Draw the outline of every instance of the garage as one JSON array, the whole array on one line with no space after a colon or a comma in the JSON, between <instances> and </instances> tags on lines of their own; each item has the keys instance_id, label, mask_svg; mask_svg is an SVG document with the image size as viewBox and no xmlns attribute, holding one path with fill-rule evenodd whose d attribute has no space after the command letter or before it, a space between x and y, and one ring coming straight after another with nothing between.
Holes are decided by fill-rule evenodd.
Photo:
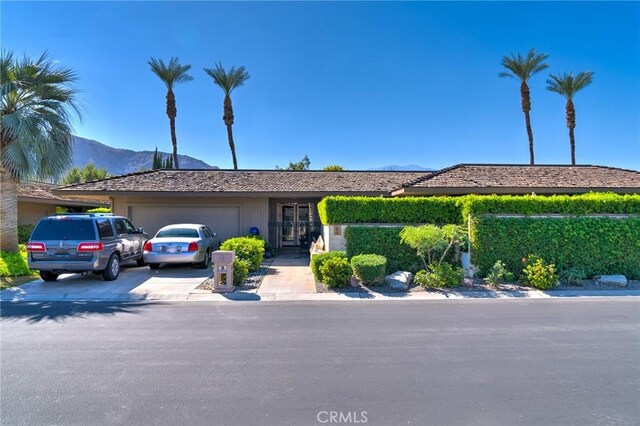
<instances>
[{"instance_id":1,"label":"garage","mask_svg":"<svg viewBox=\"0 0 640 426\"><path fill-rule=\"evenodd\" d=\"M151 236L164 226L177 223L195 223L207 225L216 233L221 241L240 235L240 206L201 205L129 205L128 214L135 226L144 228L145 232Z\"/></svg>"}]
</instances>

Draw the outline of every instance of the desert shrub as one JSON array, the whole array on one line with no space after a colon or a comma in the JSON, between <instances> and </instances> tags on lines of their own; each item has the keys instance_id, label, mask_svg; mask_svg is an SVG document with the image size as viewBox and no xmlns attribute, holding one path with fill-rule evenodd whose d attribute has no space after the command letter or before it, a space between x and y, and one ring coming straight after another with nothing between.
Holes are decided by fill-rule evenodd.
<instances>
[{"instance_id":1,"label":"desert shrub","mask_svg":"<svg viewBox=\"0 0 640 426\"><path fill-rule=\"evenodd\" d=\"M492 285L496 285L502 282L509 281L513 281L514 277L513 273L507 270L504 264L501 260L497 260L487 275L486 282Z\"/></svg>"},{"instance_id":2,"label":"desert shrub","mask_svg":"<svg viewBox=\"0 0 640 426\"><path fill-rule=\"evenodd\" d=\"M229 239L223 242L220 247L220 250L227 251L235 251L236 257L247 262L250 272L258 270L263 260L265 249L265 243L263 239L248 237L238 237Z\"/></svg>"},{"instance_id":3,"label":"desert shrub","mask_svg":"<svg viewBox=\"0 0 640 426\"><path fill-rule=\"evenodd\" d=\"M0 251L0 276L19 276L30 275L33 273L28 269L26 247L20 244L18 253L15 253Z\"/></svg>"},{"instance_id":4,"label":"desert shrub","mask_svg":"<svg viewBox=\"0 0 640 426\"><path fill-rule=\"evenodd\" d=\"M523 283L540 289L552 289L558 282L555 266L554 264L549 264L539 257L534 255L530 255L526 258L522 259L524 266L521 279Z\"/></svg>"},{"instance_id":5,"label":"desert shrub","mask_svg":"<svg viewBox=\"0 0 640 426\"><path fill-rule=\"evenodd\" d=\"M344 251L331 251L331 252L315 254L311 256L310 266L314 277L315 281L319 282L323 282L323 277L321 272L321 268L324 263L328 260L332 258L342 258L346 259L348 257Z\"/></svg>"},{"instance_id":6,"label":"desert shrub","mask_svg":"<svg viewBox=\"0 0 640 426\"><path fill-rule=\"evenodd\" d=\"M459 245L460 240L464 232L460 226L451 224L440 227L439 226L427 224L419 227L410 226L404 227L400 233L401 241L415 250L417 254L422 260L425 268L432 262L442 263L450 249L455 245Z\"/></svg>"},{"instance_id":7,"label":"desert shrub","mask_svg":"<svg viewBox=\"0 0 640 426\"><path fill-rule=\"evenodd\" d=\"M427 270L422 270L417 272L414 278L414 282L419 285L426 288L432 288L455 287L461 284L464 278L464 271L462 268L454 266L448 263L433 263L429 265Z\"/></svg>"},{"instance_id":8,"label":"desert shrub","mask_svg":"<svg viewBox=\"0 0 640 426\"><path fill-rule=\"evenodd\" d=\"M380 227L348 226L345 232L347 258L362 254L377 254L383 256L387 259L387 273L393 272L401 270L405 271L416 272L420 267L421 261L414 250L407 245L402 243L400 236L401 227Z\"/></svg>"},{"instance_id":9,"label":"desert shrub","mask_svg":"<svg viewBox=\"0 0 640 426\"><path fill-rule=\"evenodd\" d=\"M407 224L430 223L438 224L451 223L462 223L461 204L464 198L456 197L420 197L390 198L355 196L330 196L324 198L318 205L318 211L320 219L323 224L358 223L402 223Z\"/></svg>"},{"instance_id":10,"label":"desert shrub","mask_svg":"<svg viewBox=\"0 0 640 426\"><path fill-rule=\"evenodd\" d=\"M571 285L579 285L587 278L587 274L582 269L578 268L570 268L561 271L558 275L559 281Z\"/></svg>"},{"instance_id":11,"label":"desert shrub","mask_svg":"<svg viewBox=\"0 0 640 426\"><path fill-rule=\"evenodd\" d=\"M32 232L35 227L35 225L31 224L24 224L22 225L18 225L18 243L21 244L27 244Z\"/></svg>"},{"instance_id":12,"label":"desert shrub","mask_svg":"<svg viewBox=\"0 0 640 426\"><path fill-rule=\"evenodd\" d=\"M353 275L361 282L365 284L380 284L384 282L384 278L386 274L387 264L387 260L384 256L373 254L364 254L358 255L352 257L350 262L353 270Z\"/></svg>"},{"instance_id":13,"label":"desert shrub","mask_svg":"<svg viewBox=\"0 0 640 426\"><path fill-rule=\"evenodd\" d=\"M352 268L347 259L340 257L333 257L325 260L320 269L323 280L322 282L329 288L335 288L347 286L352 275Z\"/></svg>"},{"instance_id":14,"label":"desert shrub","mask_svg":"<svg viewBox=\"0 0 640 426\"><path fill-rule=\"evenodd\" d=\"M97 207L99 208L95 208L87 210L87 213L112 213L111 208L105 207Z\"/></svg>"}]
</instances>

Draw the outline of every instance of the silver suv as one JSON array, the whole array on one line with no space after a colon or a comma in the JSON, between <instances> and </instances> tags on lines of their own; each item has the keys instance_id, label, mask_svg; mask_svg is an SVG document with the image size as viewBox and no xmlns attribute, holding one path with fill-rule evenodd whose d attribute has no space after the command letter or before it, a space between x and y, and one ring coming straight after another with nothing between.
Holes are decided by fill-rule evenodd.
<instances>
[{"instance_id":1,"label":"silver suv","mask_svg":"<svg viewBox=\"0 0 640 426\"><path fill-rule=\"evenodd\" d=\"M110 214L91 213L93 214L65 214L49 216L41 219L33 231L27 246L29 268L40 271L41 278L45 281L55 281L61 273L93 272L102 275L105 281L115 280L119 274L121 261L136 260L139 266L144 265L143 257L143 247L149 238L142 228L136 228L127 218Z\"/></svg>"}]
</instances>

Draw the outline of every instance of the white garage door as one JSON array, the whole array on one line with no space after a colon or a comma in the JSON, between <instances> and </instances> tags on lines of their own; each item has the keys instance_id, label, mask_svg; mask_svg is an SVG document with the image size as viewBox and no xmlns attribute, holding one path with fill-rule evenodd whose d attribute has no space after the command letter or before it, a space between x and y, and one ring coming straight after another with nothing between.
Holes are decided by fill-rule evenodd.
<instances>
[{"instance_id":1,"label":"white garage door","mask_svg":"<svg viewBox=\"0 0 640 426\"><path fill-rule=\"evenodd\" d=\"M240 208L236 206L232 207L226 206L222 207L218 206L184 206L150 205L146 206L129 206L129 216L136 227L143 227L146 233L152 236L162 227L170 224L181 223L194 223L207 225L217 234L220 241L240 235Z\"/></svg>"}]
</instances>

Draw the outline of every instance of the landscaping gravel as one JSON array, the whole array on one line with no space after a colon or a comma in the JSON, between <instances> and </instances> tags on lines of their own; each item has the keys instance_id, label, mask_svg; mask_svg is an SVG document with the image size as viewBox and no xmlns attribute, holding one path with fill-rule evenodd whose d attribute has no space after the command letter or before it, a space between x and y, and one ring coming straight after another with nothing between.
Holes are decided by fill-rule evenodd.
<instances>
[{"instance_id":1,"label":"landscaping gravel","mask_svg":"<svg viewBox=\"0 0 640 426\"><path fill-rule=\"evenodd\" d=\"M259 269L256 271L249 273L247 277L240 286L235 286L233 291L244 291L257 290L261 283L269 268L273 262L273 258L270 258L262 263ZM198 290L212 290L214 281L213 274L195 289Z\"/></svg>"}]
</instances>

